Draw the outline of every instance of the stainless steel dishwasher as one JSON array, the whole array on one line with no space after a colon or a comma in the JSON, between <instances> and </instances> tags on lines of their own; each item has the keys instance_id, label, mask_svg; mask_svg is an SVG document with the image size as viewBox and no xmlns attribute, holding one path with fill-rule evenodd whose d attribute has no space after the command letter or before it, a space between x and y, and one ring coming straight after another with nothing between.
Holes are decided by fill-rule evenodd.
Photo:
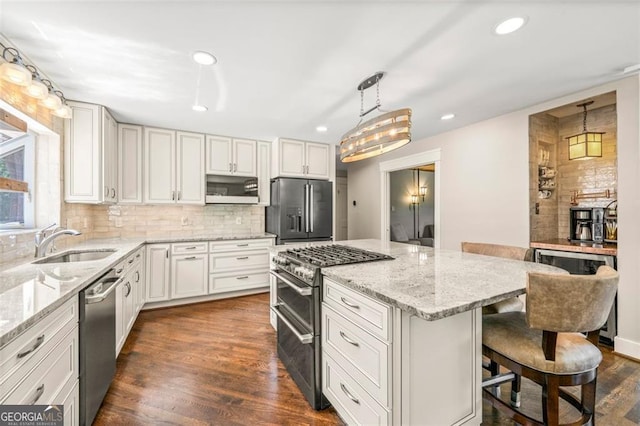
<instances>
[{"instance_id":1,"label":"stainless steel dishwasher","mask_svg":"<svg viewBox=\"0 0 640 426\"><path fill-rule=\"evenodd\" d=\"M80 425L91 425L98 411L115 373L116 363L116 354L115 350L116 304L115 289L120 282L113 269L80 292L79 309L79 333L80 399Z\"/></svg>"}]
</instances>

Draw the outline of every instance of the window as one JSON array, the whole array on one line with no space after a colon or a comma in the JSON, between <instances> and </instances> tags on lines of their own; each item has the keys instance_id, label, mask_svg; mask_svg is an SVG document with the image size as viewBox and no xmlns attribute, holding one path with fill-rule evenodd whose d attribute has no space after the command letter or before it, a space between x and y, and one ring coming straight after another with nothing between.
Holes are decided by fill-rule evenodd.
<instances>
[{"instance_id":1,"label":"window","mask_svg":"<svg viewBox=\"0 0 640 426\"><path fill-rule=\"evenodd\" d=\"M34 157L33 152L34 138L30 135L26 135L21 137L0 143L0 177L4 177L21 181L26 181L29 186L29 193L16 192L0 192L0 229L33 227L33 204L30 199L30 195L33 191L33 181Z\"/></svg>"}]
</instances>

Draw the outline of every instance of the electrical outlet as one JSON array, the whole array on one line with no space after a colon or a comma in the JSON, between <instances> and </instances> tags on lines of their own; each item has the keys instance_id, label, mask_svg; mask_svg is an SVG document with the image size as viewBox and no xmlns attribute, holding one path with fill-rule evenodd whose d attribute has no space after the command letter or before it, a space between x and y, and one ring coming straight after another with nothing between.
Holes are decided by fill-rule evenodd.
<instances>
[{"instance_id":1,"label":"electrical outlet","mask_svg":"<svg viewBox=\"0 0 640 426\"><path fill-rule=\"evenodd\" d=\"M237 218L236 216L236 224L242 224L242 217L238 216Z\"/></svg>"},{"instance_id":2,"label":"electrical outlet","mask_svg":"<svg viewBox=\"0 0 640 426\"><path fill-rule=\"evenodd\" d=\"M183 216L181 219L181 225L184 226L188 225L189 221L188 222L188 218L187 216Z\"/></svg>"}]
</instances>

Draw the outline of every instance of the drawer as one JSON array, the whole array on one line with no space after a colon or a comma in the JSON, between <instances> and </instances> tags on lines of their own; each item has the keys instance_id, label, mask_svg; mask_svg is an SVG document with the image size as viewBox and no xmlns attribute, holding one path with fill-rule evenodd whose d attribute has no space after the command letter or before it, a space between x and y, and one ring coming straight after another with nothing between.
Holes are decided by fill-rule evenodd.
<instances>
[{"instance_id":1,"label":"drawer","mask_svg":"<svg viewBox=\"0 0 640 426\"><path fill-rule=\"evenodd\" d=\"M77 327L78 321L78 300L75 296L26 331L0 350L0 400L28 374L42 359L68 332Z\"/></svg>"},{"instance_id":2,"label":"drawer","mask_svg":"<svg viewBox=\"0 0 640 426\"><path fill-rule=\"evenodd\" d=\"M391 346L368 333L323 303L322 312L322 348L344 368L348 370L351 377L383 406L388 407L391 402L389 387L391 382L390 377Z\"/></svg>"},{"instance_id":3,"label":"drawer","mask_svg":"<svg viewBox=\"0 0 640 426\"><path fill-rule=\"evenodd\" d=\"M325 277L323 280L323 302L372 334L386 341L391 341L390 329L391 313L391 306L385 304L363 294L345 287Z\"/></svg>"},{"instance_id":4,"label":"drawer","mask_svg":"<svg viewBox=\"0 0 640 426\"><path fill-rule=\"evenodd\" d=\"M60 340L57 344L24 379L18 386L13 389L2 399L1 404L49 404L61 393L63 388L71 381L75 382L79 376L78 361L78 328L76 327Z\"/></svg>"},{"instance_id":5,"label":"drawer","mask_svg":"<svg viewBox=\"0 0 640 426\"><path fill-rule=\"evenodd\" d=\"M211 272L216 272L224 270L245 270L249 268L263 268L268 271L269 263L269 255L267 251L263 250L254 250L252 251L247 251L228 253L217 253L209 255L209 267Z\"/></svg>"},{"instance_id":6,"label":"drawer","mask_svg":"<svg viewBox=\"0 0 640 426\"><path fill-rule=\"evenodd\" d=\"M230 274L210 274L209 281L209 293L211 294L265 287L265 288L269 286L269 275L267 271L252 271L254 272Z\"/></svg>"},{"instance_id":7,"label":"drawer","mask_svg":"<svg viewBox=\"0 0 640 426\"><path fill-rule=\"evenodd\" d=\"M258 248L267 248L273 246L273 239L269 238L270 239L257 239L235 240L231 240L211 241L209 244L209 250L212 252L216 252L238 250L244 250Z\"/></svg>"},{"instance_id":8,"label":"drawer","mask_svg":"<svg viewBox=\"0 0 640 426\"><path fill-rule=\"evenodd\" d=\"M208 242L192 242L190 243L177 243L171 244L171 254L183 254L206 253L208 250Z\"/></svg>"},{"instance_id":9,"label":"drawer","mask_svg":"<svg viewBox=\"0 0 640 426\"><path fill-rule=\"evenodd\" d=\"M381 406L357 384L357 382L351 377L329 356L325 354L323 359L322 380L323 393L334 407L340 416L347 424L354 425L386 425L391 423L391 413Z\"/></svg>"}]
</instances>

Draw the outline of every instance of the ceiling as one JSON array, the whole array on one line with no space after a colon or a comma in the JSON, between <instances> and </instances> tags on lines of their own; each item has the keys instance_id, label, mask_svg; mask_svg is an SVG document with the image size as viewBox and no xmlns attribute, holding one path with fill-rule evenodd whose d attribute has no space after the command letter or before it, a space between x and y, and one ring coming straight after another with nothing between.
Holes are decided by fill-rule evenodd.
<instances>
[{"instance_id":1,"label":"ceiling","mask_svg":"<svg viewBox=\"0 0 640 426\"><path fill-rule=\"evenodd\" d=\"M359 122L360 98L356 85L378 70L386 73L380 85L382 108L389 110L410 106L413 110L413 139L420 139L623 77L622 69L640 63L640 6L638 1L545 0L455 1L265 1L58 1L0 0L0 32L63 91L67 98L106 105L118 121L224 135L271 140L277 136L338 143L342 135ZM216 66L202 68L198 99L210 109L202 114L191 110L196 96L199 67L190 57L195 50L207 50L219 58ZM494 26L505 18L517 15L527 16L526 26L511 35L498 36L493 33ZM365 109L375 104L375 88L365 90ZM441 114L456 113L454 120L441 121ZM329 127L326 133L315 132L318 124Z\"/></svg>"},{"instance_id":2,"label":"ceiling","mask_svg":"<svg viewBox=\"0 0 640 426\"><path fill-rule=\"evenodd\" d=\"M577 106L590 101L594 103L587 106L587 110L589 111L607 106L616 104L616 92L609 92L604 94L577 101L573 103L548 110L543 112L543 114L548 114L556 117L561 118L578 114L583 114L583 108Z\"/></svg>"}]
</instances>

